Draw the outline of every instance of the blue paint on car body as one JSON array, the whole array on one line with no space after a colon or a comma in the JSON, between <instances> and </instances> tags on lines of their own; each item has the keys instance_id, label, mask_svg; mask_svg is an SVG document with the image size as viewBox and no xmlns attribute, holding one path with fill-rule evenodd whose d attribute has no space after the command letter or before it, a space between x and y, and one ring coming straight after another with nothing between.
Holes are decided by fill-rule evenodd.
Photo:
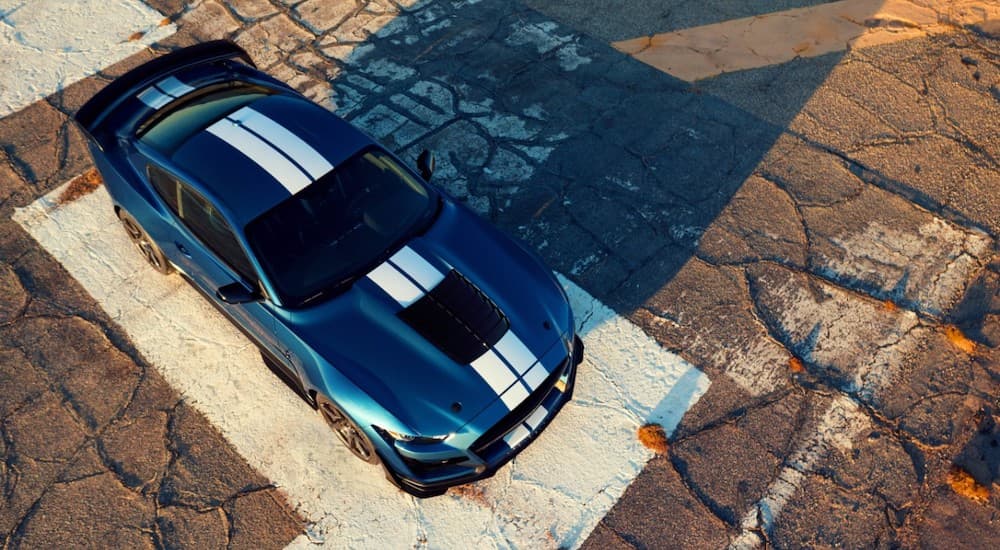
<instances>
[{"instance_id":1,"label":"blue paint on car body","mask_svg":"<svg viewBox=\"0 0 1000 550\"><path fill-rule=\"evenodd\" d=\"M120 216L141 227L136 236L179 271L258 345L268 363L321 412L353 451L365 460L382 462L389 479L410 493L425 497L492 474L536 436L570 398L582 349L565 292L539 258L427 181L356 128L255 68L247 54L230 42L215 41L179 50L131 70L96 95L75 115ZM350 422L337 421L334 409Z\"/></svg>"}]
</instances>

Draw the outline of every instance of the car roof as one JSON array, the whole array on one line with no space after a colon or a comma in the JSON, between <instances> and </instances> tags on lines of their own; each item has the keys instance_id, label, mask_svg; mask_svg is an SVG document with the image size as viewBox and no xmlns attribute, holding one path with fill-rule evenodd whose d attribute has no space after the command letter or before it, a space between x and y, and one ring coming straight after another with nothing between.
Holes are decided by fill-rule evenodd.
<instances>
[{"instance_id":1,"label":"car roof","mask_svg":"<svg viewBox=\"0 0 1000 550\"><path fill-rule=\"evenodd\" d=\"M170 158L177 168L197 179L201 187L210 192L229 212L234 222L241 227L311 183L359 151L373 144L371 139L339 117L304 98L286 94L276 94L262 97L242 106L193 134L174 150Z\"/></svg>"}]
</instances>

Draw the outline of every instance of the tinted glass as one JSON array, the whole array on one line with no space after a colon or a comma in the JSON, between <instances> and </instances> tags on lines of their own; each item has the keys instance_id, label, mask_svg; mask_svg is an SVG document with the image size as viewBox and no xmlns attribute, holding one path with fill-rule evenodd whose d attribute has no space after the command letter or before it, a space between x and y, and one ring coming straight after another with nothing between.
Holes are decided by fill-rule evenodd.
<instances>
[{"instance_id":1,"label":"tinted glass","mask_svg":"<svg viewBox=\"0 0 1000 550\"><path fill-rule=\"evenodd\" d=\"M150 180L154 188L161 197L176 214L178 210L177 203L177 183L174 178L155 166L150 165L148 169Z\"/></svg>"},{"instance_id":2,"label":"tinted glass","mask_svg":"<svg viewBox=\"0 0 1000 550\"><path fill-rule=\"evenodd\" d=\"M303 190L251 222L246 229L250 245L285 303L293 306L315 298L349 280L374 261L432 212L429 191L386 153L372 149L352 157Z\"/></svg>"},{"instance_id":3,"label":"tinted glass","mask_svg":"<svg viewBox=\"0 0 1000 550\"><path fill-rule=\"evenodd\" d=\"M143 133L139 140L168 156L190 137L225 116L265 95L257 88L241 87L226 89L198 97L179 106L157 121Z\"/></svg>"},{"instance_id":4,"label":"tinted glass","mask_svg":"<svg viewBox=\"0 0 1000 550\"><path fill-rule=\"evenodd\" d=\"M233 232L222 216L208 201L185 185L181 185L181 203L179 211L184 224L207 246L232 268L249 281L254 281L253 268Z\"/></svg>"}]
</instances>

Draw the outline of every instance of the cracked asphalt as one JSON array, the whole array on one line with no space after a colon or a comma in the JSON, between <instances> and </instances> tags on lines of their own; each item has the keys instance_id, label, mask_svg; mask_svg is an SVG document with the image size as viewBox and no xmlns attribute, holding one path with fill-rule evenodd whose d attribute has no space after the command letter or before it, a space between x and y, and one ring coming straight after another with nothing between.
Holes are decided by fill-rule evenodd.
<instances>
[{"instance_id":1,"label":"cracked asphalt","mask_svg":"<svg viewBox=\"0 0 1000 550\"><path fill-rule=\"evenodd\" d=\"M1000 258L1000 133L1000 21L952 25L949 31L871 47L861 47L685 82L617 51L609 42L763 14L755 2L638 2L628 8L597 2L431 1L147 1L177 24L178 32L150 49L0 121L0 548L55 546L282 547L306 529L274 484L251 469L214 428L165 382L79 284L13 221L11 213L92 166L80 134L67 118L98 89L130 67L177 47L215 38L233 38L264 68L361 127L409 160L426 147L438 155L437 181L485 217L540 251L547 262L707 374L713 383L672 435L668 453L653 459L583 545L587 547L990 547L1000 535ZM970 2L914 3L952 13ZM821 1L777 2L768 11L810 7ZM986 494L960 489L962 471Z\"/></svg>"}]
</instances>

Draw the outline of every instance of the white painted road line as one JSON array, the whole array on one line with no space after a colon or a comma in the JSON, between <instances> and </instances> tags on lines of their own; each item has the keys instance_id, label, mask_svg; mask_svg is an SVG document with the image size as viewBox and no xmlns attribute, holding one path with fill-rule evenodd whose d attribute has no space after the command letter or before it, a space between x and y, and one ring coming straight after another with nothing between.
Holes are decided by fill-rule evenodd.
<instances>
[{"instance_id":1,"label":"white painted road line","mask_svg":"<svg viewBox=\"0 0 1000 550\"><path fill-rule=\"evenodd\" d=\"M854 48L869 47L954 31L955 26L993 18L1000 15L1000 9L995 2L976 0L925 5L921 2L902 0L843 0L812 6L759 15L665 33L614 42L613 47L649 65L683 80L694 81L733 71L764 67L803 57L813 57Z\"/></svg>"},{"instance_id":2,"label":"white painted road line","mask_svg":"<svg viewBox=\"0 0 1000 550\"><path fill-rule=\"evenodd\" d=\"M741 535L729 545L731 550L748 550L760 548L765 544L760 532L770 533L783 508L794 495L807 477L821 461L833 450L850 451L853 447L853 439L871 426L869 418L850 398L841 395L836 397L820 421L812 437L801 443L797 450L786 461L787 465L781 470L764 495L741 519Z\"/></svg>"},{"instance_id":3,"label":"white painted road line","mask_svg":"<svg viewBox=\"0 0 1000 550\"><path fill-rule=\"evenodd\" d=\"M318 415L264 367L254 347L203 298L177 276L161 277L142 262L116 221L104 188L55 209L61 187L13 216L59 261L127 332L137 348L187 400L209 418L253 467L286 491L291 504L315 525L292 545L304 547L317 540L339 547L384 547L485 548L578 546L608 511L652 455L636 438L636 428L647 421L661 423L669 434L709 386L709 379L686 361L666 351L635 326L565 279L561 280L569 294L587 350L587 358L580 368L575 396L540 437L493 478L476 484L482 499L451 495L419 501L391 487L379 469L364 465L341 446Z\"/></svg>"},{"instance_id":4,"label":"white painted road line","mask_svg":"<svg viewBox=\"0 0 1000 550\"><path fill-rule=\"evenodd\" d=\"M164 16L138 0L0 0L0 113L0 117L10 114L141 50L147 46L172 34L176 29L173 24L160 26Z\"/></svg>"}]
</instances>

